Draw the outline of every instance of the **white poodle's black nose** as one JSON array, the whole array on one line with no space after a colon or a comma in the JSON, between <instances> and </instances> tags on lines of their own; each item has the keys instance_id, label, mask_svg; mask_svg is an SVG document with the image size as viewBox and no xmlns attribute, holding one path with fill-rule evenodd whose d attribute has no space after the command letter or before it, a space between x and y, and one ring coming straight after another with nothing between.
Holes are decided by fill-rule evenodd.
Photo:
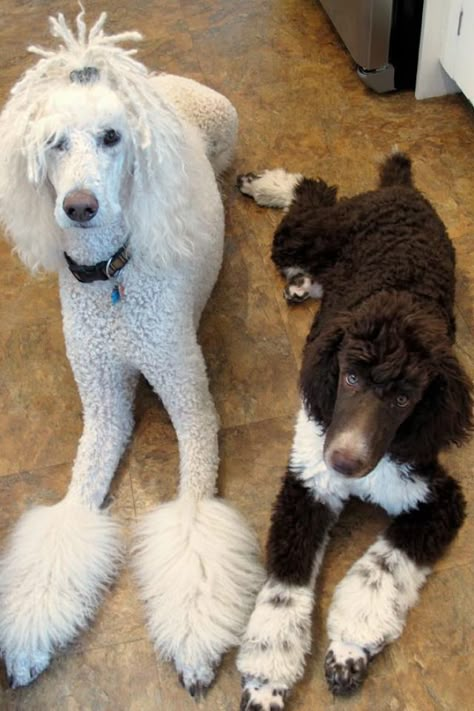
<instances>
[{"instance_id":1,"label":"white poodle's black nose","mask_svg":"<svg viewBox=\"0 0 474 711\"><path fill-rule=\"evenodd\" d=\"M67 194L63 202L63 210L70 219L76 222L85 222L89 221L97 214L99 207L98 201L94 194L85 190L76 190Z\"/></svg>"}]
</instances>

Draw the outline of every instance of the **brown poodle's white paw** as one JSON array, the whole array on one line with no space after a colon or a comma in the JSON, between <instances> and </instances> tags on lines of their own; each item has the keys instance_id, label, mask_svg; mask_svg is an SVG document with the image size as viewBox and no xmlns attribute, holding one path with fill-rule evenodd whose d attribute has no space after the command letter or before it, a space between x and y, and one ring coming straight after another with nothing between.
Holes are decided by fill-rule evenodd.
<instances>
[{"instance_id":1,"label":"brown poodle's white paw","mask_svg":"<svg viewBox=\"0 0 474 711\"><path fill-rule=\"evenodd\" d=\"M261 177L257 174L250 172L250 173L238 175L236 184L239 189L243 194L253 197L252 186L253 181Z\"/></svg>"},{"instance_id":2,"label":"brown poodle's white paw","mask_svg":"<svg viewBox=\"0 0 474 711\"><path fill-rule=\"evenodd\" d=\"M258 174L250 173L239 175L237 179L237 185L242 193L251 197L261 206L279 208L288 208L293 200L295 188L304 177L300 174L293 174L279 168L280 169L266 170Z\"/></svg>"},{"instance_id":3,"label":"brown poodle's white paw","mask_svg":"<svg viewBox=\"0 0 474 711\"><path fill-rule=\"evenodd\" d=\"M300 272L288 278L288 282L284 290L284 297L288 304L296 304L301 303L309 298L321 298L323 291L321 285L316 282L308 275L302 272Z\"/></svg>"},{"instance_id":4,"label":"brown poodle's white paw","mask_svg":"<svg viewBox=\"0 0 474 711\"><path fill-rule=\"evenodd\" d=\"M325 662L325 674L329 689L334 695L349 695L356 691L362 684L367 674L370 657L368 651L354 644L348 644L341 642L332 642L326 655Z\"/></svg>"},{"instance_id":5,"label":"brown poodle's white paw","mask_svg":"<svg viewBox=\"0 0 474 711\"><path fill-rule=\"evenodd\" d=\"M284 296L287 302L291 304L301 303L310 297L310 290L312 285L311 278L303 273L295 275L289 279L284 291Z\"/></svg>"},{"instance_id":6,"label":"brown poodle's white paw","mask_svg":"<svg viewBox=\"0 0 474 711\"><path fill-rule=\"evenodd\" d=\"M247 677L242 679L242 683L243 689L241 698L240 711L283 711L285 702L289 692L287 688L277 685L273 685L266 680L262 680L252 677Z\"/></svg>"}]
</instances>

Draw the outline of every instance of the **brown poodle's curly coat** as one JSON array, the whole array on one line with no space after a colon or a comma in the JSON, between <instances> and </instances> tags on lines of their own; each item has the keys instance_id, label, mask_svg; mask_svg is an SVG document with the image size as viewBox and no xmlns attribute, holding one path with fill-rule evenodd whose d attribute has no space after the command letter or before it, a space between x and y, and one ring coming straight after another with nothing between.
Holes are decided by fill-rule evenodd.
<instances>
[{"instance_id":1,"label":"brown poodle's curly coat","mask_svg":"<svg viewBox=\"0 0 474 711\"><path fill-rule=\"evenodd\" d=\"M429 570L455 536L465 517L465 502L459 483L446 473L437 456L446 445L462 443L472 431L472 385L453 351L454 335L455 252L442 221L428 201L413 185L410 158L397 152L383 163L378 189L350 198L337 200L337 189L320 180L311 180L279 170L241 176L238 186L262 205L290 207L274 236L272 259L289 281L285 294L290 301L322 294L322 302L306 341L300 382L303 405L297 425L288 469L274 507L267 547L268 579L249 625L238 663L246 681L242 705L247 711L259 708L266 689L272 693L282 687L281 679L272 679L268 669L286 670L285 694L302 674L304 651L308 649L311 624L307 612L285 633L276 608L273 618L263 602L278 585L278 597L292 598L293 615L298 605L294 590L312 590L330 530L351 494L382 505L394 518L384 533L351 570L339 586L329 613L328 631L331 643L326 659L326 676L332 693L350 693L362 683L370 659L402 632L406 614ZM259 632L258 619L267 625Z\"/></svg>"}]
</instances>

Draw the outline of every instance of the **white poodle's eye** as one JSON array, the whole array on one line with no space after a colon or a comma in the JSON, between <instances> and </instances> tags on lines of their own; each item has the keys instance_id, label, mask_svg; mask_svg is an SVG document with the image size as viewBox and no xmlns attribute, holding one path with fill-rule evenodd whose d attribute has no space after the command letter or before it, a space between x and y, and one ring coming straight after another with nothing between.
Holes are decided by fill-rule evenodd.
<instances>
[{"instance_id":1,"label":"white poodle's eye","mask_svg":"<svg viewBox=\"0 0 474 711\"><path fill-rule=\"evenodd\" d=\"M104 132L102 139L105 146L110 147L115 145L119 143L121 139L120 133L113 129L109 129Z\"/></svg>"},{"instance_id":2,"label":"white poodle's eye","mask_svg":"<svg viewBox=\"0 0 474 711\"><path fill-rule=\"evenodd\" d=\"M357 385L359 380L357 375L354 371L349 371L345 376L345 380L348 385L353 386Z\"/></svg>"},{"instance_id":3,"label":"white poodle's eye","mask_svg":"<svg viewBox=\"0 0 474 711\"><path fill-rule=\"evenodd\" d=\"M67 139L64 137L59 137L54 139L53 139L49 142L48 142L51 148L52 149L56 151L63 152L67 149Z\"/></svg>"},{"instance_id":4,"label":"white poodle's eye","mask_svg":"<svg viewBox=\"0 0 474 711\"><path fill-rule=\"evenodd\" d=\"M408 396L401 394L399 394L396 398L396 405L401 408L405 407L409 404L409 400Z\"/></svg>"}]
</instances>

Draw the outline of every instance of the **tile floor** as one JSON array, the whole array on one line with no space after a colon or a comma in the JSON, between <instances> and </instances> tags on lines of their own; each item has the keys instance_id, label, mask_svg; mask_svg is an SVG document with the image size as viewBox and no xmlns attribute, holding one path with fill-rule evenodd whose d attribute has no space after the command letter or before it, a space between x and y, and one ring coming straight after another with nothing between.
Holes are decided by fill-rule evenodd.
<instances>
[{"instance_id":1,"label":"tile floor","mask_svg":"<svg viewBox=\"0 0 474 711\"><path fill-rule=\"evenodd\" d=\"M288 309L281 296L282 284L269 261L269 246L279 215L242 198L234 187L236 173L251 169L277 166L323 176L349 194L373 186L377 161L395 144L413 156L417 184L430 197L448 226L458 252L458 354L474 377L473 349L474 235L474 113L462 96L416 102L411 92L381 97L370 93L359 83L350 59L316 0L137 0L133 3L106 0L88 4L92 17L102 9L110 10L110 30L140 29L147 35L138 56L150 67L193 77L227 94L239 111L241 124L238 154L226 183L227 235L223 270L202 322L201 339L209 367L211 386L222 421L220 491L250 519L264 543L271 506L288 453L297 398L296 382L301 350L316 304ZM463 711L474 707L471 688L474 671L474 519L470 517L458 539L433 574L401 640L385 651L374 663L363 691L350 700L332 698L325 687L321 666L326 645L324 620L334 585L385 524L385 515L371 507L352 504L336 529L318 589L313 648L305 677L291 697L290 711L333 709L357 711ZM58 501L64 493L81 426L80 404L64 351L55 277L33 280L1 241L0 418L0 535L2 539L26 506ZM180 688L172 667L156 660L146 633L134 588L125 570L103 605L94 625L29 688L16 691L0 689L0 708L10 711L188 711L196 705ZM138 398L136 434L114 480L115 511L127 527L156 502L173 497L176 485L177 457L175 437L166 414L144 384ZM0 11L0 102L30 61L25 45L48 42L46 15L62 9L72 18L77 10L76 0L2 0ZM228 655L202 708L206 711L236 711L240 686L232 653ZM448 468L462 480L469 501L474 502L473 444L444 455Z\"/></svg>"}]
</instances>

